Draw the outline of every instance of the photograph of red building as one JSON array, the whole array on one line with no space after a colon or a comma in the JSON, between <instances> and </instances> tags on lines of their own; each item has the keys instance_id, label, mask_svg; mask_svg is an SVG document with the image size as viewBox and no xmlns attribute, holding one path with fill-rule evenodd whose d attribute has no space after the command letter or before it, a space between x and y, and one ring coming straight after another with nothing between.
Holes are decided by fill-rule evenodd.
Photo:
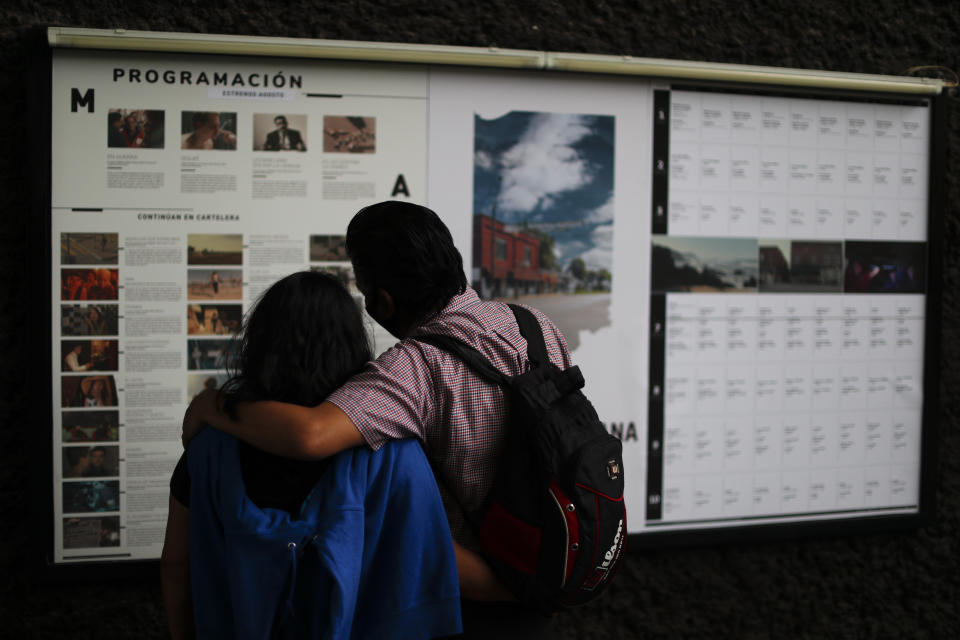
<instances>
[{"instance_id":1,"label":"photograph of red building","mask_svg":"<svg viewBox=\"0 0 960 640\"><path fill-rule=\"evenodd\" d=\"M476 214L474 218L473 239L473 252L474 284L479 286L480 293L485 298L547 293L556 291L560 282L560 274L554 271L541 268L541 238L522 229L512 231L503 223L483 214Z\"/></svg>"}]
</instances>

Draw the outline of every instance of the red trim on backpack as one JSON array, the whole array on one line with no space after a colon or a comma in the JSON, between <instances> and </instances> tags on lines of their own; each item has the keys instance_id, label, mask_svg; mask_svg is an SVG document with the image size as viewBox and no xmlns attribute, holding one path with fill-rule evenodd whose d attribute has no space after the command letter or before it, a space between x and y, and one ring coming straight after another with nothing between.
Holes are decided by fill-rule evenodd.
<instances>
[{"instance_id":1,"label":"red trim on backpack","mask_svg":"<svg viewBox=\"0 0 960 640\"><path fill-rule=\"evenodd\" d=\"M555 480L551 479L550 490L561 507L563 516L566 522L568 533L567 547L565 551L567 555L566 562L566 569L563 581L564 585L568 580L573 570L580 552L579 518L575 510L571 511L567 509L568 505L573 506L572 502L564 493L557 484Z\"/></svg>"},{"instance_id":2,"label":"red trim on backpack","mask_svg":"<svg viewBox=\"0 0 960 640\"><path fill-rule=\"evenodd\" d=\"M492 558L503 562L520 572L532 575L536 574L537 564L542 533L540 529L521 520L504 509L500 503L494 501L485 516L479 532L479 540L482 550Z\"/></svg>"},{"instance_id":3,"label":"red trim on backpack","mask_svg":"<svg viewBox=\"0 0 960 640\"><path fill-rule=\"evenodd\" d=\"M624 500L624 496L623 494L618 498L613 497L605 494L592 488L587 486L580 483L576 483L576 486L583 489L600 496L615 502L620 502Z\"/></svg>"}]
</instances>

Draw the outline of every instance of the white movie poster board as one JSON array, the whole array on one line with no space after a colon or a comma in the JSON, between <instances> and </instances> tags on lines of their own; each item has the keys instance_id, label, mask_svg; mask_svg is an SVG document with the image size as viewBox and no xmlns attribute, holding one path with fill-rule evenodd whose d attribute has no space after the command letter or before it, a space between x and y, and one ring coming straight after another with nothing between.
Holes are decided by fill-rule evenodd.
<instances>
[{"instance_id":1,"label":"white movie poster board","mask_svg":"<svg viewBox=\"0 0 960 640\"><path fill-rule=\"evenodd\" d=\"M225 381L224 356L244 314L267 286L295 270L322 269L338 273L359 299L344 245L345 226L359 208L382 200L403 199L428 205L446 221L463 256L468 280L483 298L527 303L546 312L562 330L605 428L623 441L629 534L642 534L919 512L926 291L930 105L681 89L635 77L240 57L54 50L52 83L51 250L54 562L157 559L162 546L170 475L181 452L179 424L193 395ZM367 318L379 354L396 340Z\"/></svg>"},{"instance_id":2,"label":"white movie poster board","mask_svg":"<svg viewBox=\"0 0 960 640\"><path fill-rule=\"evenodd\" d=\"M426 201L426 69L207 56L167 56L55 51L53 65L52 230L52 362L55 561L158 558L162 545L171 472L183 449L179 442L180 422L188 401L204 387L224 382L223 354L244 313L266 287L284 275L309 268L335 271L357 293L343 243L347 221L360 207L394 197ZM394 341L369 322L380 352Z\"/></svg>"}]
</instances>

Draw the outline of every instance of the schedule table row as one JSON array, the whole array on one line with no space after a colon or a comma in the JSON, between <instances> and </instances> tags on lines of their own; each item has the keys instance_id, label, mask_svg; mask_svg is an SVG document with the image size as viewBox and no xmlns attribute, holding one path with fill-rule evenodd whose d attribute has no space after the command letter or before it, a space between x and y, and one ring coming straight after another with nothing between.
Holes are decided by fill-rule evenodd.
<instances>
[{"instance_id":1,"label":"schedule table row","mask_svg":"<svg viewBox=\"0 0 960 640\"><path fill-rule=\"evenodd\" d=\"M662 522L766 516L772 517L807 512L839 512L863 509L909 507L918 505L919 467L915 464L760 473L679 475L665 478L662 500Z\"/></svg>"},{"instance_id":2,"label":"schedule table row","mask_svg":"<svg viewBox=\"0 0 960 640\"><path fill-rule=\"evenodd\" d=\"M872 408L914 408L923 406L923 363L918 360L896 360L892 361L862 362L839 361L830 363L810 362L761 364L683 364L667 362L663 389L654 381L650 391L653 402L662 399L665 416L692 415L749 414L756 412L843 410L856 410Z\"/></svg>"}]
</instances>

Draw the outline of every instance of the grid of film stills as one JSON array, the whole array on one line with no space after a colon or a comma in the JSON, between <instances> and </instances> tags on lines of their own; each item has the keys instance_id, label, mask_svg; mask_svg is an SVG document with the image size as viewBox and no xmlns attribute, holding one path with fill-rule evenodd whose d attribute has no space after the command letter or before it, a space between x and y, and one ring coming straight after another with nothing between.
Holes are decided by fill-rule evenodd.
<instances>
[{"instance_id":1,"label":"grid of film stills","mask_svg":"<svg viewBox=\"0 0 960 640\"><path fill-rule=\"evenodd\" d=\"M187 313L186 317L187 401L205 389L220 388L227 378L226 372L234 342L233 338L240 330L243 317L244 284L243 271L243 234L188 234L187 239Z\"/></svg>"},{"instance_id":2,"label":"grid of film stills","mask_svg":"<svg viewBox=\"0 0 960 640\"><path fill-rule=\"evenodd\" d=\"M125 528L126 502L133 498L129 489L122 433L121 406L129 413L130 399L123 388L124 372L144 370L177 370L184 360L176 353L155 354L139 365L136 353L121 350L121 290L118 257L121 252L119 233L63 232L60 237L60 367L62 535L65 549L79 555L86 549L120 547ZM185 321L186 402L206 388L220 388L229 376L237 343L234 339L242 326L246 285L243 272L244 244L243 234L187 234L185 238L186 270L186 316ZM340 280L357 300L361 299L347 254L344 235L310 235L307 249L311 270L330 273ZM266 285L251 293L255 298ZM151 436L138 435L138 442Z\"/></svg>"},{"instance_id":3,"label":"grid of film stills","mask_svg":"<svg viewBox=\"0 0 960 640\"><path fill-rule=\"evenodd\" d=\"M121 533L120 518L120 448L117 374L119 370L118 233L62 233L61 238L60 370L61 442L60 448L63 544L69 550L119 546Z\"/></svg>"},{"instance_id":4,"label":"grid of film stills","mask_svg":"<svg viewBox=\"0 0 960 640\"><path fill-rule=\"evenodd\" d=\"M166 111L157 109L112 108L108 111L107 134L107 147L114 149L161 149L165 148ZM234 111L191 111L179 111L179 148L183 150L209 150L232 151L238 148L238 113ZM253 113L252 130L254 151L285 151L308 152L308 119L305 114L274 113ZM372 116L342 115L324 115L322 119L322 149L323 153L375 154L377 135L377 118Z\"/></svg>"},{"instance_id":5,"label":"grid of film stills","mask_svg":"<svg viewBox=\"0 0 960 640\"><path fill-rule=\"evenodd\" d=\"M651 259L651 379L647 518L650 523L709 522L831 513L909 509L918 505L926 280L928 103L822 100L699 91L656 91Z\"/></svg>"}]
</instances>

